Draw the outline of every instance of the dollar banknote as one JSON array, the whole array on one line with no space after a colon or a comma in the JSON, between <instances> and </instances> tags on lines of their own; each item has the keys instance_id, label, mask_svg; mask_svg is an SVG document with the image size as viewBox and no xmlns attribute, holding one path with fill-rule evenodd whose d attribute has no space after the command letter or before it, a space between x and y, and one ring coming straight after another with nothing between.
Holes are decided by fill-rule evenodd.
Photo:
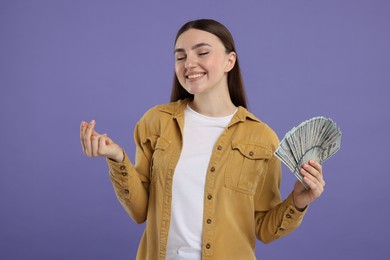
<instances>
[{"instance_id":1,"label":"dollar banknote","mask_svg":"<svg viewBox=\"0 0 390 260\"><path fill-rule=\"evenodd\" d=\"M310 187L304 182L303 177L299 171L302 166L310 160L315 160L321 164L335 154L340 149L341 143L341 131L333 120L321 116L317 117L314 117L301 123L297 126L292 128L284 137L277 148L275 154L289 169L304 186L307 190Z\"/></svg>"}]
</instances>

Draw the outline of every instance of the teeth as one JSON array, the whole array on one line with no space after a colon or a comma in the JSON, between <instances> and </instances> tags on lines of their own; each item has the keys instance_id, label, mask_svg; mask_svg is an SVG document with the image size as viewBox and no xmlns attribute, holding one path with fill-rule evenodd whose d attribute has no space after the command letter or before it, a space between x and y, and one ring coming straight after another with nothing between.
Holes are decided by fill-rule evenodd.
<instances>
[{"instance_id":1,"label":"teeth","mask_svg":"<svg viewBox=\"0 0 390 260\"><path fill-rule=\"evenodd\" d=\"M195 74L191 75L186 76L190 79L198 78L204 75L202 74Z\"/></svg>"}]
</instances>

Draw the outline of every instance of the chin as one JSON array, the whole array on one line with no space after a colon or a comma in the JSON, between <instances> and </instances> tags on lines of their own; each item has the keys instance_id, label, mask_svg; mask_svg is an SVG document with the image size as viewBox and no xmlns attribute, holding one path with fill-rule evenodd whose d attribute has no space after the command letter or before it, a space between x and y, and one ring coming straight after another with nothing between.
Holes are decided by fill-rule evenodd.
<instances>
[{"instance_id":1,"label":"chin","mask_svg":"<svg viewBox=\"0 0 390 260\"><path fill-rule=\"evenodd\" d=\"M187 92L193 95L197 95L202 93L204 90L204 89L197 87L188 87L186 88L185 88Z\"/></svg>"}]
</instances>

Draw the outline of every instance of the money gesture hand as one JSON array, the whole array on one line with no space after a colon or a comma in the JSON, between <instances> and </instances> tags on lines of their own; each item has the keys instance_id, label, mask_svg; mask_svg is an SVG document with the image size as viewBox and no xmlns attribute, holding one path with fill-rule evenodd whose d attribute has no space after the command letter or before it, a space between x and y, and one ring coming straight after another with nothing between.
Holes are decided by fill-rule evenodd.
<instances>
[{"instance_id":1,"label":"money gesture hand","mask_svg":"<svg viewBox=\"0 0 390 260\"><path fill-rule=\"evenodd\" d=\"M321 195L324 190L325 182L323 178L322 169L321 164L313 160L309 160L309 162L303 165L300 171L303 177L303 181L311 188L307 190L300 181L297 181L294 187L294 202L297 209L302 210L308 206L311 203L317 199Z\"/></svg>"},{"instance_id":2,"label":"money gesture hand","mask_svg":"<svg viewBox=\"0 0 390 260\"><path fill-rule=\"evenodd\" d=\"M118 162L122 162L124 160L124 156L122 148L117 144L110 139L107 134L100 134L94 130L95 125L97 121L93 120L89 123L82 121L80 127L80 137L83 153L89 157L95 157L102 156L113 160Z\"/></svg>"}]
</instances>

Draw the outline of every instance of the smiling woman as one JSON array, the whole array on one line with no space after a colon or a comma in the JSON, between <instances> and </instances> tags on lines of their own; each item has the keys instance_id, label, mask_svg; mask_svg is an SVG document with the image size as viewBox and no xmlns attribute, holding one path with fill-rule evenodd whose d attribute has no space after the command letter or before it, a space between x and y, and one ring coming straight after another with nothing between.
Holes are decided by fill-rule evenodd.
<instances>
[{"instance_id":1,"label":"smiling woman","mask_svg":"<svg viewBox=\"0 0 390 260\"><path fill-rule=\"evenodd\" d=\"M216 38L219 43L223 45L226 54L233 53L235 56L234 65L227 75L227 83L231 101L232 101L235 106L241 106L247 109L246 94L245 96L244 85L242 79L240 67L235 45L232 35L226 27L215 21L207 19L191 21L181 27L176 36L175 43L175 47L180 36L187 31L192 29L207 33ZM185 90L180 83L177 74L174 76L174 80L171 97L171 101L175 101L187 98L193 98L193 95ZM193 46L196 47L197 43ZM203 44L207 44L205 41ZM183 48L181 51L184 52Z\"/></svg>"},{"instance_id":2,"label":"smiling woman","mask_svg":"<svg viewBox=\"0 0 390 260\"><path fill-rule=\"evenodd\" d=\"M190 94L194 95L193 108L197 107L198 112L211 116L223 116L231 114L235 110L235 106L230 100L227 81L227 73L235 66L236 55L234 51L227 52L219 38L212 34L198 29L190 29L181 34L176 41L175 55L176 53L175 72L181 86ZM213 111L210 105L206 107L200 104L200 102L208 102L213 99L214 108L218 108L218 111ZM211 109L207 111L199 111L203 108Z\"/></svg>"},{"instance_id":3,"label":"smiling woman","mask_svg":"<svg viewBox=\"0 0 390 260\"><path fill-rule=\"evenodd\" d=\"M287 235L299 226L309 204L321 195L324 185L321 165L313 161L302 166L301 173L311 190L306 190L298 180L293 191L283 202L280 195L281 162L273 155L279 141L273 130L258 119L246 109L246 101L237 54L232 36L226 27L214 20L202 19L186 23L178 32L175 42L175 74L170 103L156 106L145 113L135 127L136 158L135 163L131 163L125 151L105 134L100 134L94 130L96 122L82 122L80 132L82 147L85 154L90 157L103 156L107 158L112 183L119 201L136 223L146 222L146 227L138 249L137 259L255 259L255 247L256 237L266 243Z\"/></svg>"}]
</instances>

